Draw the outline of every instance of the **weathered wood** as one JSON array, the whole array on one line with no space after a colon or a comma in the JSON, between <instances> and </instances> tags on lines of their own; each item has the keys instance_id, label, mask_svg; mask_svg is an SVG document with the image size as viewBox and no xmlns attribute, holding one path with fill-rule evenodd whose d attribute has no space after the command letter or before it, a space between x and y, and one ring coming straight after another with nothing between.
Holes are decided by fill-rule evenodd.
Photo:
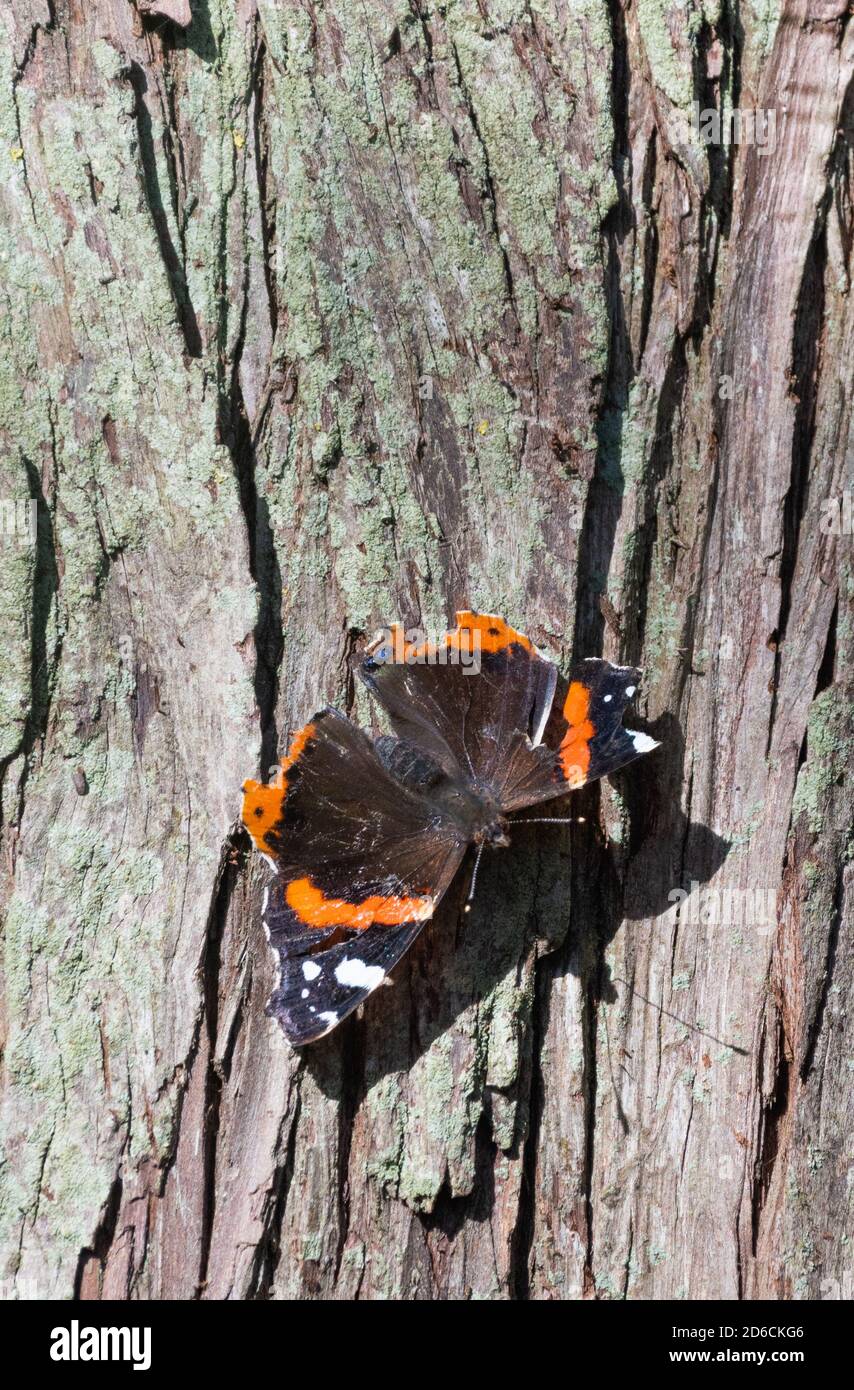
<instances>
[{"instance_id":1,"label":"weathered wood","mask_svg":"<svg viewBox=\"0 0 854 1390\"><path fill-rule=\"evenodd\" d=\"M37 498L37 544L16 531L0 545L3 672L0 717L5 958L2 1288L11 1296L449 1298L850 1297L852 940L852 472L854 34L844 0L792 0L781 7L618 2L193 0L190 25L182 5L23 0L0 13L2 502ZM645 666L640 709L664 747L626 775L574 798L588 823L549 835L520 831L511 852L484 860L475 910L462 922L460 885L384 991L330 1037L297 1057L262 1011L274 972L257 920L264 875L235 825L242 779L268 770L293 728L325 700L372 718L349 673L359 636L393 617L434 629L465 604L503 612L559 661L599 653ZM773 140L704 145L693 107L774 111Z\"/></svg>"}]
</instances>

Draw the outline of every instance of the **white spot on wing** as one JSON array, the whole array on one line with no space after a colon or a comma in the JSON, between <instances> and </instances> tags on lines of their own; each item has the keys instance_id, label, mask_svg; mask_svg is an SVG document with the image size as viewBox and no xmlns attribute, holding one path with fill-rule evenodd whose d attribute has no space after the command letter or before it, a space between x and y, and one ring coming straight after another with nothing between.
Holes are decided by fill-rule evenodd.
<instances>
[{"instance_id":1,"label":"white spot on wing","mask_svg":"<svg viewBox=\"0 0 854 1390\"><path fill-rule=\"evenodd\" d=\"M610 693L603 696L603 702L607 703L611 701L613 697Z\"/></svg>"},{"instance_id":2,"label":"white spot on wing","mask_svg":"<svg viewBox=\"0 0 854 1390\"><path fill-rule=\"evenodd\" d=\"M627 697L631 698L634 694L636 690L636 685L630 685L625 688L625 693Z\"/></svg>"},{"instance_id":3,"label":"white spot on wing","mask_svg":"<svg viewBox=\"0 0 854 1390\"><path fill-rule=\"evenodd\" d=\"M307 981L311 981L317 978L321 973L321 968L314 962L309 960L303 963L302 969L304 977Z\"/></svg>"},{"instance_id":4,"label":"white spot on wing","mask_svg":"<svg viewBox=\"0 0 854 1390\"><path fill-rule=\"evenodd\" d=\"M304 988L301 992L301 998L306 999L309 995L309 990Z\"/></svg>"},{"instance_id":5,"label":"white spot on wing","mask_svg":"<svg viewBox=\"0 0 854 1390\"><path fill-rule=\"evenodd\" d=\"M332 1011L326 1011L319 1014L318 1018L327 1024L327 1031L331 1030L339 1021L337 1012Z\"/></svg>"},{"instance_id":6,"label":"white spot on wing","mask_svg":"<svg viewBox=\"0 0 854 1390\"><path fill-rule=\"evenodd\" d=\"M369 966L357 958L344 958L335 969L335 977L339 984L356 988L372 989L378 986L384 978L385 972L380 966Z\"/></svg>"},{"instance_id":7,"label":"white spot on wing","mask_svg":"<svg viewBox=\"0 0 854 1390\"><path fill-rule=\"evenodd\" d=\"M645 733L636 731L626 730L632 740L634 748L637 753L645 753L659 746L659 741L655 740Z\"/></svg>"}]
</instances>

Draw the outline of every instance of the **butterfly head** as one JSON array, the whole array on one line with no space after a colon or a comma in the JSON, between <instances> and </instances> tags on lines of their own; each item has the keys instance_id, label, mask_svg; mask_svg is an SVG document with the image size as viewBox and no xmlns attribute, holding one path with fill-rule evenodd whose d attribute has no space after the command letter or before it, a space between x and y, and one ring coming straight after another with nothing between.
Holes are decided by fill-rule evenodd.
<instances>
[{"instance_id":1,"label":"butterfly head","mask_svg":"<svg viewBox=\"0 0 854 1390\"><path fill-rule=\"evenodd\" d=\"M496 821L481 827L474 834L474 842L479 846L488 845L494 848L507 847L510 843L507 831L508 827L505 821L499 817Z\"/></svg>"}]
</instances>

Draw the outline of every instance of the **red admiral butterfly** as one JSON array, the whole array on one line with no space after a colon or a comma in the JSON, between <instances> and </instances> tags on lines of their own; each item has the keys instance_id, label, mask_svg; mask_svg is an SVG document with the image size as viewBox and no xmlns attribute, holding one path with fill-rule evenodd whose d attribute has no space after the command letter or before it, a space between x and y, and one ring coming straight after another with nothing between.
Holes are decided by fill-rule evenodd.
<instances>
[{"instance_id":1,"label":"red admiral butterfly","mask_svg":"<svg viewBox=\"0 0 854 1390\"><path fill-rule=\"evenodd\" d=\"M273 783L245 782L242 815L247 830L278 876L265 893L263 917L268 939L280 958L279 980L267 1007L294 1045L306 1044L329 1032L381 983L430 918L470 846L507 846L513 813L560 796L620 768L658 745L650 736L623 728L622 712L635 691L640 671L598 659L583 661L572 674L561 710L552 709L558 669L538 654L529 639L495 616L463 611L440 644L402 645L402 629L394 629L394 647L369 647L357 673L386 712L395 735L372 739L335 708L323 708L295 737ZM453 658L475 651L479 669Z\"/></svg>"}]
</instances>

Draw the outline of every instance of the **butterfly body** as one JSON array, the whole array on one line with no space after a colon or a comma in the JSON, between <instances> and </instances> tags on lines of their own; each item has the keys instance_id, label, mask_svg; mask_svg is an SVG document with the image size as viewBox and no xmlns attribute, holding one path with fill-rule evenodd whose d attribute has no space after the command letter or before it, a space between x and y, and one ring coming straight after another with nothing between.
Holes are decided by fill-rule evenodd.
<instances>
[{"instance_id":1,"label":"butterfly body","mask_svg":"<svg viewBox=\"0 0 854 1390\"><path fill-rule=\"evenodd\" d=\"M371 739L336 709L322 709L295 737L276 778L269 787L251 780L244 784L243 819L255 843L277 873L265 896L263 922L280 964L279 979L268 1006L293 1044L302 1045L330 1031L381 983L429 919L470 847L507 847L516 811L548 801L622 766L657 745L648 737L622 728L622 711L635 689L640 672L598 660L582 663L558 711L553 706L558 670L535 651L529 639L495 616L463 612L440 644L367 650L357 674L386 713L394 733ZM478 670L440 660L476 639L480 656Z\"/></svg>"}]
</instances>

